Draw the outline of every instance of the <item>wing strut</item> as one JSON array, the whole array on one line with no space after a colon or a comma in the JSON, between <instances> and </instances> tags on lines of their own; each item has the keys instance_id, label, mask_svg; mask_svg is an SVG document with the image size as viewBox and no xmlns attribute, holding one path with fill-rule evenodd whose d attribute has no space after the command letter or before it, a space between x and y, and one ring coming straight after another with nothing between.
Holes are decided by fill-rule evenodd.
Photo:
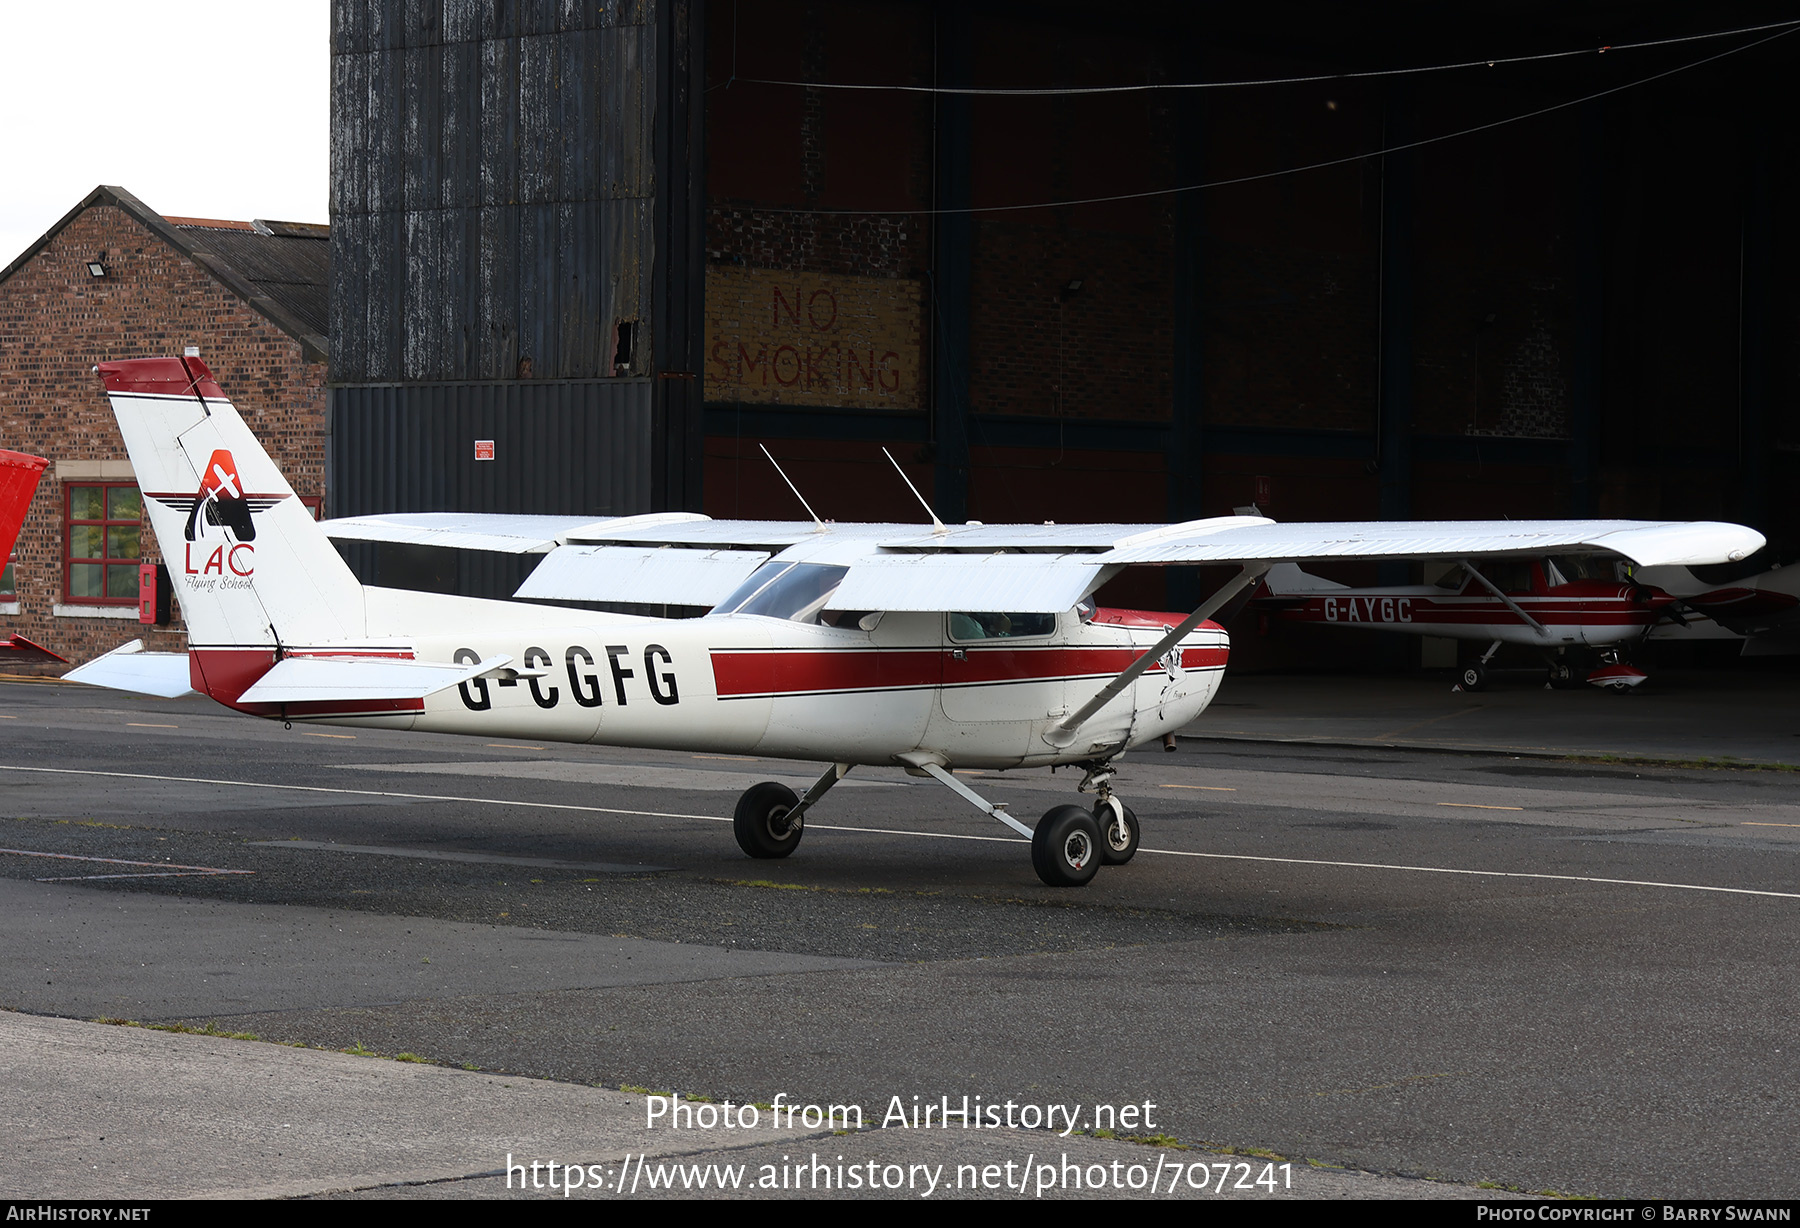
<instances>
[{"instance_id":1,"label":"wing strut","mask_svg":"<svg viewBox=\"0 0 1800 1228\"><path fill-rule=\"evenodd\" d=\"M1223 607L1239 593L1257 581L1272 565L1267 562L1245 563L1237 576L1225 584L1188 617L1168 632L1084 705L1051 728L1043 735L1046 742L1059 749L1071 744L1079 727L1133 682L1163 655L1202 622Z\"/></svg>"},{"instance_id":2,"label":"wing strut","mask_svg":"<svg viewBox=\"0 0 1800 1228\"><path fill-rule=\"evenodd\" d=\"M1515 601L1467 561L1463 561L1460 565L1462 569L1502 602L1509 609L1539 634L1548 638L1548 634L1544 627L1534 619Z\"/></svg>"}]
</instances>

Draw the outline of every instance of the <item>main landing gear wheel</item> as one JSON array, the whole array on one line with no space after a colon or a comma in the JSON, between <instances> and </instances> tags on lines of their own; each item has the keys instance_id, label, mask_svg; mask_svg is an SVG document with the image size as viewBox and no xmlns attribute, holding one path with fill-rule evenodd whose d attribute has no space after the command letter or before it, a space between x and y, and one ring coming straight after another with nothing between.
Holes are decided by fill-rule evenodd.
<instances>
[{"instance_id":1,"label":"main landing gear wheel","mask_svg":"<svg viewBox=\"0 0 1800 1228\"><path fill-rule=\"evenodd\" d=\"M1036 826L1032 839L1032 857L1034 868L1042 882L1051 887L1082 886L1092 879L1100 866L1102 841L1099 826L1092 815L1078 806L1064 805L1051 809Z\"/></svg>"},{"instance_id":2,"label":"main landing gear wheel","mask_svg":"<svg viewBox=\"0 0 1800 1228\"><path fill-rule=\"evenodd\" d=\"M764 782L751 787L740 797L734 813L733 831L740 848L751 858L776 859L788 856L799 846L803 833L803 817L790 816L799 800L794 791L779 782Z\"/></svg>"},{"instance_id":3,"label":"main landing gear wheel","mask_svg":"<svg viewBox=\"0 0 1800 1228\"><path fill-rule=\"evenodd\" d=\"M1485 688L1488 678L1488 672L1485 666L1477 663L1463 667L1459 674L1459 682L1464 691L1473 692L1479 692Z\"/></svg>"},{"instance_id":4,"label":"main landing gear wheel","mask_svg":"<svg viewBox=\"0 0 1800 1228\"><path fill-rule=\"evenodd\" d=\"M1572 689L1581 685L1582 679L1570 664L1564 661L1554 661L1548 667L1548 683L1552 688L1562 690Z\"/></svg>"},{"instance_id":5,"label":"main landing gear wheel","mask_svg":"<svg viewBox=\"0 0 1800 1228\"><path fill-rule=\"evenodd\" d=\"M1103 802L1096 804L1093 814L1101 835L1101 859L1104 865L1121 865L1130 861L1139 847L1140 829L1137 817L1129 807L1121 807L1123 823L1119 822L1110 805Z\"/></svg>"}]
</instances>

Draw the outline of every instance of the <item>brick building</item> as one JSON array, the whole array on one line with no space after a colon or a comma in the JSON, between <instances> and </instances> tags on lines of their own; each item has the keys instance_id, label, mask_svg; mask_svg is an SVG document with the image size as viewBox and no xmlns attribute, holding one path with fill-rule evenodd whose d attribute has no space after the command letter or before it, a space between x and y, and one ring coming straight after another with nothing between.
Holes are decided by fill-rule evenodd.
<instances>
[{"instance_id":1,"label":"brick building","mask_svg":"<svg viewBox=\"0 0 1800 1228\"><path fill-rule=\"evenodd\" d=\"M195 345L301 496L318 506L324 494L327 263L330 231L323 225L162 217L121 187L99 187L0 273L0 445L51 459L26 519L0 597L0 631L18 632L78 663L142 634L151 649L181 650L180 622L152 629L137 622L138 564L159 559L109 404L91 368L98 362L180 352L184 345Z\"/></svg>"}]
</instances>

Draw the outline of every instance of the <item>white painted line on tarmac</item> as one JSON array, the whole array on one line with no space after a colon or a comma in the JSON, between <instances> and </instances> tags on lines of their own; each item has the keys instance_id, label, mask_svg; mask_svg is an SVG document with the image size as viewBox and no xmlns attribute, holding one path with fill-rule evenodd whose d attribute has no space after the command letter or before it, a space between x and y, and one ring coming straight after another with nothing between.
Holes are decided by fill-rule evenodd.
<instances>
[{"instance_id":1,"label":"white painted line on tarmac","mask_svg":"<svg viewBox=\"0 0 1800 1228\"><path fill-rule=\"evenodd\" d=\"M0 764L0 771L13 771L158 781L176 783L195 783L242 788L252 788L340 795L473 803L526 808L538 808L582 812L727 822L731 819L712 816L613 808L546 802L354 789L319 786L305 786L273 783L80 769L66 769Z\"/></svg>"},{"instance_id":2,"label":"white painted line on tarmac","mask_svg":"<svg viewBox=\"0 0 1800 1228\"><path fill-rule=\"evenodd\" d=\"M152 862L15 849L0 848L0 855L10 855L152 868L154 872L138 874L110 874L36 879L40 882L87 881L96 879L236 875L250 875L255 871L184 865L162 862Z\"/></svg>"},{"instance_id":3,"label":"white painted line on tarmac","mask_svg":"<svg viewBox=\"0 0 1800 1228\"><path fill-rule=\"evenodd\" d=\"M252 846L317 851L324 851L477 864L511 865L524 867L634 874L667 872L671 867L617 863L602 863L446 850L431 850L386 846L369 846L294 839L253 841Z\"/></svg>"},{"instance_id":4,"label":"white painted line on tarmac","mask_svg":"<svg viewBox=\"0 0 1800 1228\"><path fill-rule=\"evenodd\" d=\"M465 803L716 822L732 822L729 817L622 809L558 803L296 785L79 769L66 769L0 764L0 771L9 771L162 781L343 795ZM1642 880L1629 880L1597 877L1291 858L1140 848L1140 853L1212 859L1486 877L1530 879L1674 889L1800 900L1798 893ZM818 830L1022 844L1029 842L1017 837L985 836L893 829L807 824Z\"/></svg>"},{"instance_id":5,"label":"white painted line on tarmac","mask_svg":"<svg viewBox=\"0 0 1800 1228\"><path fill-rule=\"evenodd\" d=\"M1142 848L1140 852L1175 856L1345 868L1352 868L1472 876L1529 879L1662 888L1792 899L1800 899L1800 893L1796 893L1642 880L1629 880L1599 877L1436 867L1287 858Z\"/></svg>"}]
</instances>

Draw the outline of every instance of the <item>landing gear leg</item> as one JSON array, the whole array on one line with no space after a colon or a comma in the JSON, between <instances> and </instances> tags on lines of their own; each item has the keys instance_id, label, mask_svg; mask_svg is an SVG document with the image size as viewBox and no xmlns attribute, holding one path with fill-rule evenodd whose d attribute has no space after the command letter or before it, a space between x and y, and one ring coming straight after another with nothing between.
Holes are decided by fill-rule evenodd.
<instances>
[{"instance_id":1,"label":"landing gear leg","mask_svg":"<svg viewBox=\"0 0 1800 1228\"><path fill-rule=\"evenodd\" d=\"M1098 796L1092 814L1100 830L1101 861L1107 865L1121 865L1130 861L1138 849L1140 830L1137 815L1117 798L1110 784L1114 773L1111 761L1089 765L1086 776L1078 787L1079 792L1093 791Z\"/></svg>"},{"instance_id":2,"label":"landing gear leg","mask_svg":"<svg viewBox=\"0 0 1800 1228\"><path fill-rule=\"evenodd\" d=\"M1475 692L1483 690L1487 684L1488 678L1487 665L1502 644L1497 640L1492 642L1487 650L1478 661L1463 667L1458 675L1458 686L1462 691Z\"/></svg>"},{"instance_id":3,"label":"landing gear leg","mask_svg":"<svg viewBox=\"0 0 1800 1228\"><path fill-rule=\"evenodd\" d=\"M1102 861L1101 827L1094 817L1077 805L1057 806L1047 813L1034 830L1005 812L1003 804L990 803L935 761L921 753L900 758L910 769L935 779L979 809L1031 840L1033 866L1041 880L1050 887L1083 886L1093 878Z\"/></svg>"},{"instance_id":4,"label":"landing gear leg","mask_svg":"<svg viewBox=\"0 0 1800 1228\"><path fill-rule=\"evenodd\" d=\"M806 811L851 770L850 763L834 763L814 784L803 798L798 799L790 788L778 782L766 782L753 786L741 796L734 813L733 825L734 835L742 850L752 858L771 859L787 857L798 847L804 830L803 817Z\"/></svg>"}]
</instances>

